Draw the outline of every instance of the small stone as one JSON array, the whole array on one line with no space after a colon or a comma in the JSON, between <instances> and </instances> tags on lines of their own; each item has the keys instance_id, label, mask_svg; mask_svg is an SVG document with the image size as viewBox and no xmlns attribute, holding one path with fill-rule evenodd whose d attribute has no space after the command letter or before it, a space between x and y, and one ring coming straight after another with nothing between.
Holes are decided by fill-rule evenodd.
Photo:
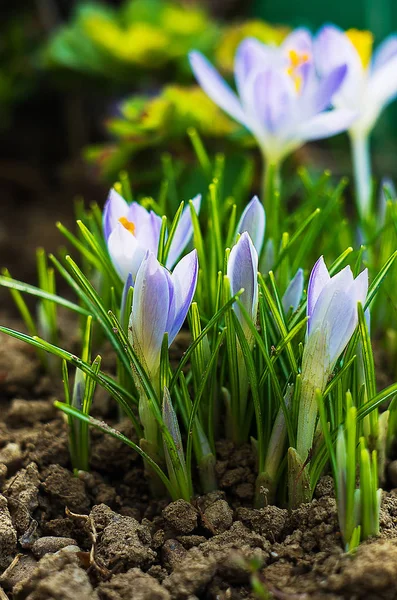
<instances>
[{"instance_id":1,"label":"small stone","mask_svg":"<svg viewBox=\"0 0 397 600\"><path fill-rule=\"evenodd\" d=\"M233 522L233 510L229 506L225 500L217 500L215 503L208 507L204 513L202 520L205 527L214 534L219 534L229 529Z\"/></svg>"},{"instance_id":2,"label":"small stone","mask_svg":"<svg viewBox=\"0 0 397 600\"><path fill-rule=\"evenodd\" d=\"M162 512L162 516L167 524L178 533L186 534L192 532L197 526L198 513L192 505L184 500L181 499L169 504Z\"/></svg>"},{"instance_id":3,"label":"small stone","mask_svg":"<svg viewBox=\"0 0 397 600\"><path fill-rule=\"evenodd\" d=\"M16 532L13 526L10 514L8 508L7 500L4 496L0 495L0 570L3 570L7 568L11 562L16 552L17 544L17 537Z\"/></svg>"},{"instance_id":4,"label":"small stone","mask_svg":"<svg viewBox=\"0 0 397 600\"><path fill-rule=\"evenodd\" d=\"M162 557L164 565L172 570L178 564L179 564L186 554L187 551L185 549L177 540L173 539L168 539L164 544L162 548Z\"/></svg>"},{"instance_id":5,"label":"small stone","mask_svg":"<svg viewBox=\"0 0 397 600\"><path fill-rule=\"evenodd\" d=\"M10 442L0 450L0 463L6 466L10 476L14 472L21 466L23 455L19 444Z\"/></svg>"},{"instance_id":6,"label":"small stone","mask_svg":"<svg viewBox=\"0 0 397 600\"><path fill-rule=\"evenodd\" d=\"M76 546L77 544L75 540L71 538L49 536L45 536L40 538L34 542L31 550L35 557L39 559L43 557L46 554L53 554L58 551L68 546Z\"/></svg>"}]
</instances>

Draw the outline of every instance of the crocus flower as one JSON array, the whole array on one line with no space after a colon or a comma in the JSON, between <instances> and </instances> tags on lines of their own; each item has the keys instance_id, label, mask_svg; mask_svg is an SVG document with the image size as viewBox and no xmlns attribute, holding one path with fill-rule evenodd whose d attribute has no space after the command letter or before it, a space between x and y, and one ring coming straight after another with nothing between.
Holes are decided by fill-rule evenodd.
<instances>
[{"instance_id":1,"label":"crocus flower","mask_svg":"<svg viewBox=\"0 0 397 600\"><path fill-rule=\"evenodd\" d=\"M242 304L254 323L256 320L258 301L258 285L257 281L258 263L258 255L254 245L248 233L244 232L239 239L237 243L231 250L227 267L227 274L230 281L231 294L233 295L243 288L245 289L240 298ZM239 306L236 302L233 307L248 340L252 340L252 334L245 318Z\"/></svg>"},{"instance_id":2,"label":"crocus flower","mask_svg":"<svg viewBox=\"0 0 397 600\"><path fill-rule=\"evenodd\" d=\"M108 250L113 263L121 278L125 281L130 273L134 281L139 268L148 251L157 256L161 224L161 217L146 209L136 202L129 205L113 188L109 194L103 213L103 225L104 235L107 242ZM183 211L172 241L166 263L168 270L172 268L192 238L193 229L191 219L190 207L186 206ZM193 200L195 211L199 212L201 200L201 195L197 195Z\"/></svg>"},{"instance_id":3,"label":"crocus flower","mask_svg":"<svg viewBox=\"0 0 397 600\"><path fill-rule=\"evenodd\" d=\"M211 64L200 53L195 51L190 54L190 63L196 78L206 94L228 114L247 128L255 137L268 163L277 164L287 155L308 141L328 137L345 130L351 123L355 115L351 110L326 110L330 105L331 99L340 86L346 73L346 67L339 65L321 80L317 77L314 66L311 34L305 29L297 29L287 37L280 47L268 46L252 38L245 39L237 49L234 72L237 94L231 89Z\"/></svg>"},{"instance_id":4,"label":"crocus flower","mask_svg":"<svg viewBox=\"0 0 397 600\"><path fill-rule=\"evenodd\" d=\"M154 381L157 377L164 334L168 332L168 341L169 345L173 342L185 319L193 298L197 284L198 268L197 252L194 250L179 261L172 274L158 262L153 252L148 252L139 267L135 282L132 309L129 324L129 335L130 341Z\"/></svg>"},{"instance_id":5,"label":"crocus flower","mask_svg":"<svg viewBox=\"0 0 397 600\"><path fill-rule=\"evenodd\" d=\"M304 283L304 278L303 271L300 267L290 282L282 298L282 305L286 315L292 307L292 312L296 311L299 305L302 296Z\"/></svg>"},{"instance_id":6,"label":"crocus flower","mask_svg":"<svg viewBox=\"0 0 397 600\"><path fill-rule=\"evenodd\" d=\"M243 212L236 229L236 234L248 233L254 245L259 256L263 246L265 233L266 221L265 209L257 196L254 196Z\"/></svg>"},{"instance_id":7,"label":"crocus flower","mask_svg":"<svg viewBox=\"0 0 397 600\"><path fill-rule=\"evenodd\" d=\"M316 395L316 389L323 391L338 358L348 343L358 323L357 302L364 305L368 288L368 272L366 268L355 280L349 265L331 278L322 257L320 257L313 269L310 276L307 295L307 311L308 321L306 342L302 360L302 389L298 420L297 445L297 452L304 461L312 445L317 412Z\"/></svg>"},{"instance_id":8,"label":"crocus flower","mask_svg":"<svg viewBox=\"0 0 397 600\"><path fill-rule=\"evenodd\" d=\"M397 96L397 35L392 35L380 45L372 56L373 35L368 31L349 30L345 32L332 25L327 25L321 29L315 41L315 55L317 68L322 75L327 76L338 66L347 65L347 74L338 90L333 95L333 105L338 109L350 109L357 112L357 117L349 127L349 133L351 138L359 207L364 217L368 212L371 199L371 176L368 137L384 107Z\"/></svg>"}]
</instances>

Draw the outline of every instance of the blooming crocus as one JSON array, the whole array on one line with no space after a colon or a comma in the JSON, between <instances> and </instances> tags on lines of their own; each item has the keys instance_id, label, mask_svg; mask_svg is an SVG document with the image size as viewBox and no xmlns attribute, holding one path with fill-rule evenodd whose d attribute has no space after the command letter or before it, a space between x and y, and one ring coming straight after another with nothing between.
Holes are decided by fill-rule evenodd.
<instances>
[{"instance_id":1,"label":"blooming crocus","mask_svg":"<svg viewBox=\"0 0 397 600\"><path fill-rule=\"evenodd\" d=\"M302 389L298 420L297 452L304 461L312 445L317 412L316 397L316 389L323 391L336 362L348 343L358 323L358 313L357 306L358 302L364 305L368 289L368 273L367 268L354 278L349 265L331 278L322 256L312 270L309 281L307 295L307 311L308 321L306 342L302 360Z\"/></svg>"},{"instance_id":2,"label":"blooming crocus","mask_svg":"<svg viewBox=\"0 0 397 600\"><path fill-rule=\"evenodd\" d=\"M136 202L129 205L113 188L109 194L103 213L103 229L110 257L121 278L125 281L130 273L134 281L139 268L148 251L157 256L162 221L160 216L156 215L153 211L149 211ZM172 268L192 238L193 229L191 219L190 206L184 208L171 243L166 263L168 270ZM199 212L201 200L201 196L197 195L193 200L195 211Z\"/></svg>"},{"instance_id":3,"label":"blooming crocus","mask_svg":"<svg viewBox=\"0 0 397 600\"><path fill-rule=\"evenodd\" d=\"M172 273L160 264L152 252L148 252L138 270L135 282L132 309L129 324L129 338L132 345L153 381L157 379L160 363L161 349L165 333L168 333L168 341L169 345L173 342L185 319L193 298L197 284L198 268L197 252L193 250L178 262Z\"/></svg>"},{"instance_id":4,"label":"blooming crocus","mask_svg":"<svg viewBox=\"0 0 397 600\"><path fill-rule=\"evenodd\" d=\"M240 301L246 311L255 324L256 319L258 302L258 285L257 281L258 263L258 255L254 245L248 233L244 232L230 252L227 268L227 273L230 283L231 294L233 295L239 292L243 287L244 291L240 297ZM249 341L252 341L252 333L246 319L237 303L234 303L233 308L246 336Z\"/></svg>"},{"instance_id":5,"label":"blooming crocus","mask_svg":"<svg viewBox=\"0 0 397 600\"><path fill-rule=\"evenodd\" d=\"M299 305L302 296L304 283L304 278L303 271L300 267L290 282L282 298L282 305L286 315L292 308L292 312L296 311Z\"/></svg>"},{"instance_id":6,"label":"blooming crocus","mask_svg":"<svg viewBox=\"0 0 397 600\"><path fill-rule=\"evenodd\" d=\"M340 86L346 73L346 65L339 65L325 77L321 79L317 77L314 66L311 34L304 28L296 30L287 37L280 47L268 46L252 38L245 39L239 46L236 53L234 73L237 93L233 91L203 55L195 51L190 54L190 64L197 80L209 97L234 119L242 124L255 136L268 164L278 164L287 155L308 141L329 137L346 129L352 122L355 113L350 110L326 110L330 105L331 99Z\"/></svg>"},{"instance_id":7,"label":"blooming crocus","mask_svg":"<svg viewBox=\"0 0 397 600\"><path fill-rule=\"evenodd\" d=\"M266 226L266 220L265 209L257 196L254 196L243 212L236 229L236 234L242 234L247 231L254 245L258 255L260 255L263 246Z\"/></svg>"},{"instance_id":8,"label":"blooming crocus","mask_svg":"<svg viewBox=\"0 0 397 600\"><path fill-rule=\"evenodd\" d=\"M386 39L372 55L373 35L368 31L349 30L345 32L332 25L326 25L320 31L315 41L315 55L317 68L322 75L326 76L340 65L347 65L347 73L339 89L334 92L332 103L336 109L350 109L356 111L357 117L349 127L349 134L351 139L359 208L362 216L366 216L370 208L371 198L371 174L368 137L384 107L397 96L397 36L393 35Z\"/></svg>"}]
</instances>

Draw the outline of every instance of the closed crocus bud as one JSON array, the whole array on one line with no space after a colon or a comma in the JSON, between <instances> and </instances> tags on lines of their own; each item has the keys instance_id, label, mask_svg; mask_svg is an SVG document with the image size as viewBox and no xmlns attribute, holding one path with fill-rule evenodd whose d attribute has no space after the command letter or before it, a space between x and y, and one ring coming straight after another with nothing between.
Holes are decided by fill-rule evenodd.
<instances>
[{"instance_id":1,"label":"closed crocus bud","mask_svg":"<svg viewBox=\"0 0 397 600\"><path fill-rule=\"evenodd\" d=\"M244 232L239 239L237 243L231 250L228 262L227 270L227 274L230 281L231 294L234 295L244 287L244 291L240 297L240 301L255 324L258 304L258 285L257 281L258 263L258 255L253 243L248 233ZM248 340L252 342L252 334L246 320L239 306L235 303L233 307Z\"/></svg>"},{"instance_id":2,"label":"closed crocus bud","mask_svg":"<svg viewBox=\"0 0 397 600\"><path fill-rule=\"evenodd\" d=\"M155 379L158 373L162 343L165 333L168 333L168 343L172 343L180 329L185 319L193 298L197 284L198 268L197 252L194 250L183 258L176 266L172 274L158 262L154 254L149 252L144 259L138 271L135 283L132 310L129 323L129 336L131 344L138 354L148 373Z\"/></svg>"},{"instance_id":3,"label":"closed crocus bud","mask_svg":"<svg viewBox=\"0 0 397 600\"><path fill-rule=\"evenodd\" d=\"M109 253L115 268L122 280L126 281L130 273L134 282L139 268L148 251L157 256L162 219L152 211L147 210L135 201L129 205L113 188L109 194L103 213L103 229ZM192 238L193 230L190 207L185 206L179 221L170 246L166 264L168 269L172 269ZM200 209L201 195L197 195L192 201L197 214Z\"/></svg>"},{"instance_id":4,"label":"closed crocus bud","mask_svg":"<svg viewBox=\"0 0 397 600\"><path fill-rule=\"evenodd\" d=\"M282 303L285 314L287 315L291 308L294 313L299 306L302 297L304 282L304 278L303 271L300 267L293 278L290 282L282 298Z\"/></svg>"},{"instance_id":5,"label":"closed crocus bud","mask_svg":"<svg viewBox=\"0 0 397 600\"><path fill-rule=\"evenodd\" d=\"M307 313L308 317L307 336L302 361L302 390L298 421L297 452L304 461L312 445L317 412L316 389L323 391L337 360L347 345L358 323L358 314L357 305L359 301L364 306L368 288L368 273L365 269L358 277L354 278L351 270L348 266L331 278L322 256L312 270L308 286Z\"/></svg>"},{"instance_id":6,"label":"closed crocus bud","mask_svg":"<svg viewBox=\"0 0 397 600\"><path fill-rule=\"evenodd\" d=\"M258 255L260 255L264 242L266 223L265 209L257 196L254 196L243 212L236 229L236 234L242 234L247 231L254 245Z\"/></svg>"}]
</instances>

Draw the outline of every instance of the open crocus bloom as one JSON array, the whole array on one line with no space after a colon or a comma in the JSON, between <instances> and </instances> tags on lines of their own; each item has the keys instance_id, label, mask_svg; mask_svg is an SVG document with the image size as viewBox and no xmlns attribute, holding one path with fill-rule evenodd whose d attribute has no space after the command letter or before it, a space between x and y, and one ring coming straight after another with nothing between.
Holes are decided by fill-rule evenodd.
<instances>
[{"instance_id":1,"label":"open crocus bloom","mask_svg":"<svg viewBox=\"0 0 397 600\"><path fill-rule=\"evenodd\" d=\"M338 108L350 109L357 112L357 116L350 128L353 133L360 134L368 134L373 127L380 113L385 106L397 96L397 36L393 35L386 39L372 55L373 35L368 31L349 30L345 32L332 25L326 25L320 31L315 40L315 52L316 66L322 75L327 76L337 67L343 65L347 65L347 73L341 85L333 97L333 105Z\"/></svg>"},{"instance_id":2,"label":"open crocus bloom","mask_svg":"<svg viewBox=\"0 0 397 600\"><path fill-rule=\"evenodd\" d=\"M254 245L259 256L263 247L266 225L266 219L265 210L257 195L256 197L255 195L244 210L236 228L236 235L246 232L248 233Z\"/></svg>"},{"instance_id":3,"label":"open crocus bloom","mask_svg":"<svg viewBox=\"0 0 397 600\"><path fill-rule=\"evenodd\" d=\"M129 339L149 374L155 379L158 373L161 350L164 334L168 332L168 341L169 345L173 342L185 319L194 296L197 283L198 271L198 265L197 252L194 250L181 259L171 273L157 261L156 257L152 252L148 252L139 267L135 282L132 309L129 324Z\"/></svg>"},{"instance_id":4,"label":"open crocus bloom","mask_svg":"<svg viewBox=\"0 0 397 600\"><path fill-rule=\"evenodd\" d=\"M338 65L320 80L316 75L313 58L312 37L306 29L298 29L289 35L280 47L267 46L255 39L247 38L239 46L236 54L234 71L237 94L233 92L216 70L200 53L195 51L190 54L190 62L196 78L203 89L211 99L233 118L245 126L256 138L268 162L278 164L284 157L307 141L328 137L345 130L353 120L356 114L351 110L325 110L330 106L331 100L343 81L346 71L346 65Z\"/></svg>"},{"instance_id":5,"label":"open crocus bloom","mask_svg":"<svg viewBox=\"0 0 397 600\"><path fill-rule=\"evenodd\" d=\"M364 305L368 289L368 272L366 268L355 279L349 266L332 277L330 276L324 261L321 256L312 270L308 286L307 313L309 318L307 330L307 338L302 368L304 373L306 348L312 345L311 340L317 337L324 338L324 363L318 366L320 371L324 373L325 381L331 373L336 361L348 343L358 323L357 303L359 302Z\"/></svg>"},{"instance_id":6,"label":"open crocus bloom","mask_svg":"<svg viewBox=\"0 0 397 600\"><path fill-rule=\"evenodd\" d=\"M134 282L139 268L148 251L157 256L161 225L161 217L146 209L136 202L129 205L113 188L109 194L103 213L103 225L104 235L107 242L108 250L113 263L121 278L125 281L130 273ZM172 268L192 238L193 229L191 219L190 207L186 206L183 211L172 241L166 263L168 270ZM197 195L193 200L195 211L199 212L201 200L201 195Z\"/></svg>"}]
</instances>

